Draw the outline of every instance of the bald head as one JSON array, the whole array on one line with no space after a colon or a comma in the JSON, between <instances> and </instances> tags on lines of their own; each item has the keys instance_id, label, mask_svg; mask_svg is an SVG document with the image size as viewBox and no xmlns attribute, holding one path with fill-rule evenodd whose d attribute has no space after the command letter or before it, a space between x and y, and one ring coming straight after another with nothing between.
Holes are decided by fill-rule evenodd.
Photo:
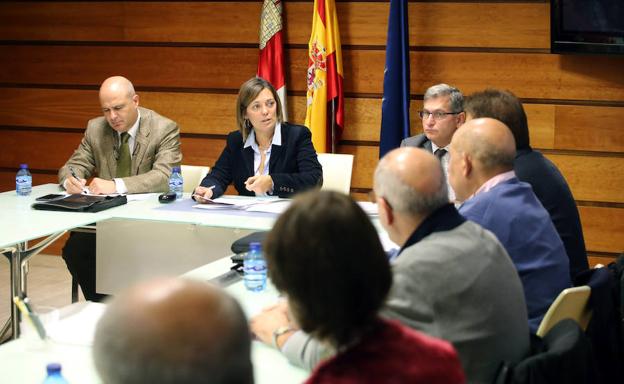
<instances>
[{"instance_id":1,"label":"bald head","mask_svg":"<svg viewBox=\"0 0 624 384\"><path fill-rule=\"evenodd\" d=\"M104 116L111 127L118 132L126 132L134 125L138 117L139 96L135 92L133 85L128 79L120 76L114 76L105 80L100 87L99 96L101 106Z\"/></svg>"},{"instance_id":2,"label":"bald head","mask_svg":"<svg viewBox=\"0 0 624 384\"><path fill-rule=\"evenodd\" d=\"M134 96L135 92L133 85L127 78L120 76L113 76L106 79L102 84L100 88L100 98L103 95L108 95L109 93L124 94L129 97Z\"/></svg>"},{"instance_id":3,"label":"bald head","mask_svg":"<svg viewBox=\"0 0 624 384\"><path fill-rule=\"evenodd\" d=\"M494 172L499 173L513 169L513 162L516 153L514 137L508 127L498 120L490 118L480 118L471 120L468 122L457 131L458 137L452 141L454 149L456 147L459 151L467 153L473 156L484 171L488 173Z\"/></svg>"},{"instance_id":4,"label":"bald head","mask_svg":"<svg viewBox=\"0 0 624 384\"><path fill-rule=\"evenodd\" d=\"M104 381L109 384L119 384L139 382L166 383L184 383L201 382L207 377L213 378L213 383L250 383L252 375L250 359L250 337L244 314L236 301L220 289L204 283L178 279L160 279L135 286L113 300L97 325L93 350L96 368Z\"/></svg>"},{"instance_id":5,"label":"bald head","mask_svg":"<svg viewBox=\"0 0 624 384\"><path fill-rule=\"evenodd\" d=\"M471 119L456 131L451 143L451 159L449 163L449 181L456 193L459 200L463 201L470 196L482 185L491 178L499 174L512 170L516 152L514 138L508 127L500 121L490 118Z\"/></svg>"},{"instance_id":6,"label":"bald head","mask_svg":"<svg viewBox=\"0 0 624 384\"><path fill-rule=\"evenodd\" d=\"M424 150L412 147L401 147L390 152L380 160L374 175L374 188L377 195L385 198L395 211L418 215L427 214L444 204L448 203L447 188L440 162L430 153Z\"/></svg>"}]
</instances>

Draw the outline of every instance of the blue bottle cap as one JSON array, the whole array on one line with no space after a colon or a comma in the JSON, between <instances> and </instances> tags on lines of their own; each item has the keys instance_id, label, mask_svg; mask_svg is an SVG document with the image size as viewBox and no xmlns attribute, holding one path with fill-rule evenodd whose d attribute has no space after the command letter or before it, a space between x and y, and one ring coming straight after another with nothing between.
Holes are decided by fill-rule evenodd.
<instances>
[{"instance_id":1,"label":"blue bottle cap","mask_svg":"<svg viewBox=\"0 0 624 384\"><path fill-rule=\"evenodd\" d=\"M259 242L251 242L249 245L249 249L250 251L257 250L257 251L261 250L261 243Z\"/></svg>"},{"instance_id":2,"label":"blue bottle cap","mask_svg":"<svg viewBox=\"0 0 624 384\"><path fill-rule=\"evenodd\" d=\"M61 372L61 364L57 363L49 363L46 368L48 374Z\"/></svg>"},{"instance_id":3,"label":"blue bottle cap","mask_svg":"<svg viewBox=\"0 0 624 384\"><path fill-rule=\"evenodd\" d=\"M21 163L23 164L20 164L20 169L27 169L28 167L29 166L25 163Z\"/></svg>"}]
</instances>

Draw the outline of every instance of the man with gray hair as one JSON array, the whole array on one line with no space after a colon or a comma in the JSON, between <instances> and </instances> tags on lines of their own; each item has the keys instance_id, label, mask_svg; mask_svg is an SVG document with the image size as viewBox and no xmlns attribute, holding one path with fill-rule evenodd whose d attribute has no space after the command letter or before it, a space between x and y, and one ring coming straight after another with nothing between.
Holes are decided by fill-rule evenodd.
<instances>
[{"instance_id":1,"label":"man with gray hair","mask_svg":"<svg viewBox=\"0 0 624 384\"><path fill-rule=\"evenodd\" d=\"M508 127L500 121L490 118L472 119L458 129L452 140L449 180L455 189L459 201L464 201L458 210L464 217L477 223L494 233L506 249L515 265L523 284L528 313L529 328L535 334L543 317L553 301L562 290L571 286L569 270L569 263L564 246L547 212L534 193L531 185L518 180L514 171L514 160L516 153L516 146L514 138Z\"/></svg>"},{"instance_id":2,"label":"man with gray hair","mask_svg":"<svg viewBox=\"0 0 624 384\"><path fill-rule=\"evenodd\" d=\"M468 383L491 383L502 361L518 362L529 350L529 336L526 307L520 280L506 251L492 233L472 222L466 221L448 201L446 183L440 163L432 154L418 148L399 148L388 153L379 163L374 175L374 190L379 210L379 220L393 241L401 246L398 256L393 260L393 285L382 313L384 317L395 319L412 328L451 342L458 352ZM311 368L328 352L299 330L290 335L281 346L281 350L294 364ZM287 318L281 313L263 313L264 319L252 319L252 330L256 332L267 326L281 327L278 317Z\"/></svg>"},{"instance_id":3,"label":"man with gray hair","mask_svg":"<svg viewBox=\"0 0 624 384\"><path fill-rule=\"evenodd\" d=\"M127 384L140 383L163 384L207 383L220 384L253 384L253 371L250 356L251 340L245 316L238 303L221 289L203 282L169 278L142 283L121 294L111 302L97 325L93 348L94 365L105 384Z\"/></svg>"},{"instance_id":4,"label":"man with gray hair","mask_svg":"<svg viewBox=\"0 0 624 384\"><path fill-rule=\"evenodd\" d=\"M465 119L465 114L463 110L463 105L464 99L462 94L458 89L447 84L442 83L429 87L424 94L423 109L418 113L422 120L423 133L404 139L401 143L401 147L407 146L421 148L425 149L435 155L442 163L445 177L448 177L448 165L449 157L447 148L456 129L464 123ZM448 197L450 201L455 201L455 195L453 189L448 187Z\"/></svg>"}]
</instances>

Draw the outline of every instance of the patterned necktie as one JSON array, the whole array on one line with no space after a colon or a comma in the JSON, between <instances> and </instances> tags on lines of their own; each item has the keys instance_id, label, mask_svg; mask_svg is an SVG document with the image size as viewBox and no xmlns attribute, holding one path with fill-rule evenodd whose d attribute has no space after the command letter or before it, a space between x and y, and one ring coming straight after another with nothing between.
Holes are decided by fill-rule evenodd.
<instances>
[{"instance_id":1,"label":"patterned necktie","mask_svg":"<svg viewBox=\"0 0 624 384\"><path fill-rule=\"evenodd\" d=\"M446 149L438 148L434 153L434 154L441 162L442 157L447 153L447 150Z\"/></svg>"},{"instance_id":2,"label":"patterned necktie","mask_svg":"<svg viewBox=\"0 0 624 384\"><path fill-rule=\"evenodd\" d=\"M119 156L117 160L116 178L121 178L130 176L131 159L129 147L129 141L130 135L126 132L121 134L119 153Z\"/></svg>"}]
</instances>

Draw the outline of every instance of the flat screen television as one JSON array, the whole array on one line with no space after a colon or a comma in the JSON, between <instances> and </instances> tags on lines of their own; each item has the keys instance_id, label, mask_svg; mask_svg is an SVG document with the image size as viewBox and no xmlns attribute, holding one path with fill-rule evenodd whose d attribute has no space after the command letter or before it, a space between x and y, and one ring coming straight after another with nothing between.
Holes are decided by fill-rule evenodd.
<instances>
[{"instance_id":1,"label":"flat screen television","mask_svg":"<svg viewBox=\"0 0 624 384\"><path fill-rule=\"evenodd\" d=\"M579 53L602 54L624 54L624 0L551 0L551 52L556 53Z\"/></svg>"}]
</instances>

